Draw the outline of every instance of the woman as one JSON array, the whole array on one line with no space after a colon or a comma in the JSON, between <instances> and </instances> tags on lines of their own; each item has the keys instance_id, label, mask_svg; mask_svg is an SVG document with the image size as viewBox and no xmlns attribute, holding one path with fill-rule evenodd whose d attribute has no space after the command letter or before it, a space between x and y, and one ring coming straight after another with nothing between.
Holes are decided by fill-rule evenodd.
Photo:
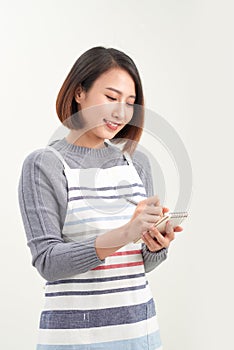
<instances>
[{"instance_id":1,"label":"woman","mask_svg":"<svg viewBox=\"0 0 234 350\"><path fill-rule=\"evenodd\" d=\"M143 108L144 102L142 87L138 71L132 59L124 53L113 48L95 47L82 54L75 63L63 84L57 98L56 108L59 119L70 131L65 138L51 142L46 148L32 152L25 159L19 184L19 201L26 234L33 258L32 263L46 280L45 306L40 319L38 350L57 349L86 349L115 350L162 349L154 302L145 274L152 270L166 259L168 246L174 238L174 231L182 231L181 226L173 229L169 221L164 233L160 233L153 225L168 209L161 207L159 198L153 194L152 178L147 157L141 152L135 150L142 133L144 118ZM138 202L137 207L127 202L125 198L131 198ZM113 144L123 144L123 150ZM144 243L136 243L141 238Z\"/></svg>"}]
</instances>

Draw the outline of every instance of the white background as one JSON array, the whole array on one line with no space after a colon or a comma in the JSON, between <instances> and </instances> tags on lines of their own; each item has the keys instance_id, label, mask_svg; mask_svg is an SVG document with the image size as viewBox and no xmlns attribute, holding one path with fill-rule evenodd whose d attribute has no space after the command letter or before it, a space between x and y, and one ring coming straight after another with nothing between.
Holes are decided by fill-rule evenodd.
<instances>
[{"instance_id":1,"label":"white background","mask_svg":"<svg viewBox=\"0 0 234 350\"><path fill-rule=\"evenodd\" d=\"M76 59L89 48L99 45L121 49L133 58L141 74L146 100L146 106L165 118L179 134L183 141L191 159L194 177L193 196L190 209L190 217L184 225L184 230L171 245L168 260L148 275L156 302L164 350L210 350L233 349L233 284L232 256L233 236L233 173L231 167L233 160L233 101L234 83L233 60L234 7L232 0L180 0L112 1L108 0L88 1L72 0L22 1L1 1L1 42L1 206L1 326L1 348L31 350L35 348L39 315L43 302L43 280L31 265L31 257L26 241L18 206L17 189L22 163L27 154L38 148L44 147L60 124L55 112L55 101L59 88Z\"/></svg>"}]
</instances>

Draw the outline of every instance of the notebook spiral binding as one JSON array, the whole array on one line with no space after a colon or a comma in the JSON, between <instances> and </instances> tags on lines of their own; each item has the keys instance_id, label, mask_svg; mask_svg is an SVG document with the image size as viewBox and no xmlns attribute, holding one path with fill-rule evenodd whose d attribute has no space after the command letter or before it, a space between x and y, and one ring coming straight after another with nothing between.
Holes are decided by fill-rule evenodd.
<instances>
[{"instance_id":1,"label":"notebook spiral binding","mask_svg":"<svg viewBox=\"0 0 234 350\"><path fill-rule=\"evenodd\" d=\"M170 212L172 213L167 213L169 214L171 218L185 218L189 215L188 214L187 212Z\"/></svg>"}]
</instances>

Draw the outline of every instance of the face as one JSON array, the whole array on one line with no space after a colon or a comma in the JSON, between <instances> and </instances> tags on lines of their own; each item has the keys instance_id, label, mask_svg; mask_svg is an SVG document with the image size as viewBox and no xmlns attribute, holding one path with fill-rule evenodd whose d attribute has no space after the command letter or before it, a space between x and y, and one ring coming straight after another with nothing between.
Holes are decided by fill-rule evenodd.
<instances>
[{"instance_id":1,"label":"face","mask_svg":"<svg viewBox=\"0 0 234 350\"><path fill-rule=\"evenodd\" d=\"M114 68L102 74L93 84L91 88L87 92L80 90L78 90L75 96L76 102L78 103L79 113L83 126L82 131L76 144L86 147L103 147L105 139L111 139L131 120L134 111L135 93L135 84L132 78L125 70L118 68Z\"/></svg>"}]
</instances>

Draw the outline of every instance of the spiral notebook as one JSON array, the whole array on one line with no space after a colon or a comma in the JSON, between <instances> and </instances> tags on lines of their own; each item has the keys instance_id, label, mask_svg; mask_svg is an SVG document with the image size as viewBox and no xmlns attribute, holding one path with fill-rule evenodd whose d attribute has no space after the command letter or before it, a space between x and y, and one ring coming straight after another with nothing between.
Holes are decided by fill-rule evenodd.
<instances>
[{"instance_id":1,"label":"spiral notebook","mask_svg":"<svg viewBox=\"0 0 234 350\"><path fill-rule=\"evenodd\" d=\"M164 231L167 220L168 221L169 219L173 227L175 227L181 224L184 219L187 218L188 214L187 212L167 212L169 213L165 213L163 217L157 222L153 225L153 226L157 227L159 231Z\"/></svg>"},{"instance_id":2,"label":"spiral notebook","mask_svg":"<svg viewBox=\"0 0 234 350\"><path fill-rule=\"evenodd\" d=\"M166 223L169 219L173 227L179 226L184 220L188 216L188 212L168 212L164 214L160 220L156 222L153 226L157 227L157 229L161 232L165 232ZM143 243L143 241L144 240L140 239L134 242L135 243Z\"/></svg>"}]
</instances>

